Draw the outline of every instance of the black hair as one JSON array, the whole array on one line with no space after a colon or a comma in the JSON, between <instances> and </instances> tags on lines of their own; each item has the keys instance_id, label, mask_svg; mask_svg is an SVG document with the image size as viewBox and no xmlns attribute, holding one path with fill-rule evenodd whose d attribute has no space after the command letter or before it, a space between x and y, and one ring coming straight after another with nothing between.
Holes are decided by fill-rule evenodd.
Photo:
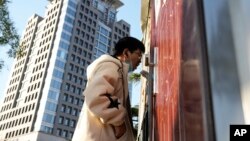
<instances>
[{"instance_id":1,"label":"black hair","mask_svg":"<svg viewBox=\"0 0 250 141\"><path fill-rule=\"evenodd\" d=\"M145 51L145 47L143 43L139 40L133 37L124 37L120 39L116 44L114 50L115 48L114 52L114 56L118 56L121 55L126 48L132 53L136 50L138 49L144 53Z\"/></svg>"}]
</instances>

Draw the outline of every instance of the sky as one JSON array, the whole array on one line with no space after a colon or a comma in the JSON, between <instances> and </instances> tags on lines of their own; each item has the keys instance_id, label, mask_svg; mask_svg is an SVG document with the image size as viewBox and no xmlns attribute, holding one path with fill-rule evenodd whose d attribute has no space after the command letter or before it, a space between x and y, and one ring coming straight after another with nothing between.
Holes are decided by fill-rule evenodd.
<instances>
[{"instance_id":1,"label":"sky","mask_svg":"<svg viewBox=\"0 0 250 141\"><path fill-rule=\"evenodd\" d=\"M18 34L21 36L29 18L35 13L43 17L45 14L46 5L48 4L48 0L25 0L25 2L20 0L10 0L11 2L9 6L10 17L14 23L14 24L17 29ZM141 0L121 0L124 4L122 7L118 9L117 21L118 20L123 19L131 25L131 33L130 31L131 36L141 39L142 35L140 25L140 10ZM3 99L6 88L8 84L12 66L13 62L13 59L8 57L9 56L5 53L9 50L7 46L5 47L1 47L0 52L0 60L4 60L4 66L2 70L0 72L0 104ZM132 105L135 105L139 103L140 85L140 83L136 83L138 84L133 85L132 98ZM134 71L139 73L140 69L140 68L136 70Z\"/></svg>"}]
</instances>

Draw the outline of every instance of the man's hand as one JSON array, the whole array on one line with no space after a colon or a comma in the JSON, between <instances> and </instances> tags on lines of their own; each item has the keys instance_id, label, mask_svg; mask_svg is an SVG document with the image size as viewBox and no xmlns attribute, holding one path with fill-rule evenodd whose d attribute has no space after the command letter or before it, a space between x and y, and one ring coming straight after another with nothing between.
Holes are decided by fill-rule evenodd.
<instances>
[{"instance_id":1,"label":"man's hand","mask_svg":"<svg viewBox=\"0 0 250 141\"><path fill-rule=\"evenodd\" d=\"M121 137L126 131L126 126L124 122L122 125L118 126L113 126L114 130L115 136L117 139Z\"/></svg>"}]
</instances>

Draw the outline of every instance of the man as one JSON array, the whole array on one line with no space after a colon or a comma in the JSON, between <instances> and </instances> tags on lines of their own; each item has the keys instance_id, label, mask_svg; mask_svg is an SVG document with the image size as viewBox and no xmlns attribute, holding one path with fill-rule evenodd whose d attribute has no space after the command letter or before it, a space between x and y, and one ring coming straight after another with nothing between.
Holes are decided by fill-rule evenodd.
<instances>
[{"instance_id":1,"label":"man","mask_svg":"<svg viewBox=\"0 0 250 141\"><path fill-rule=\"evenodd\" d=\"M133 128L131 116L130 111L130 104L128 90L128 83L127 76L129 71L135 70L140 63L142 55L145 51L145 48L142 42L135 38L131 37L125 37L120 39L115 46L115 51L114 56L107 55L103 55L96 60L88 67L87 71L87 75L88 83L84 91L85 101L77 125L72 141L134 141Z\"/></svg>"}]
</instances>

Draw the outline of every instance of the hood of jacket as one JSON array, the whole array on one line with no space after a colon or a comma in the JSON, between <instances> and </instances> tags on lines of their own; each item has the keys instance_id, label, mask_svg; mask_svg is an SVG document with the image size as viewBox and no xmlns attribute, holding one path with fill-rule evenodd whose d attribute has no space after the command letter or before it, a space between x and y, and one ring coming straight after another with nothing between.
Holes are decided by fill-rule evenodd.
<instances>
[{"instance_id":1,"label":"hood of jacket","mask_svg":"<svg viewBox=\"0 0 250 141\"><path fill-rule=\"evenodd\" d=\"M127 74L128 72L129 65L123 62L116 58L106 54L105 54L101 56L94 61L88 66L87 71L87 77L88 81L89 79L98 67L101 64L105 62L112 62L118 66L119 67L123 67L123 73Z\"/></svg>"}]
</instances>

